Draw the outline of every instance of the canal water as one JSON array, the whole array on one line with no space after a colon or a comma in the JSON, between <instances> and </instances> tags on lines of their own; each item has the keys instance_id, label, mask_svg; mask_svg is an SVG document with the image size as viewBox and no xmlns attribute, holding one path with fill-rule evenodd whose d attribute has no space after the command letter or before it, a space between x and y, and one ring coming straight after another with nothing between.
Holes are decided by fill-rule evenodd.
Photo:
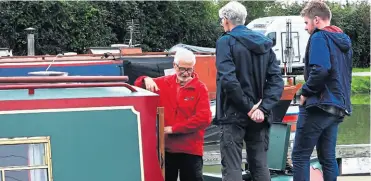
<instances>
[{"instance_id":1,"label":"canal water","mask_svg":"<svg viewBox=\"0 0 371 181\"><path fill-rule=\"evenodd\" d=\"M352 96L353 112L351 116L345 118L343 123L341 123L339 127L338 140L337 145L352 144L370 144L370 94L359 94ZM220 173L220 165L216 165L214 166L204 166L204 172Z\"/></svg>"},{"instance_id":2,"label":"canal water","mask_svg":"<svg viewBox=\"0 0 371 181\"><path fill-rule=\"evenodd\" d=\"M351 144L370 144L370 94L360 94L352 97L353 108L353 112L351 116L345 118L344 122L340 124L339 128L338 139L338 145Z\"/></svg>"}]
</instances>

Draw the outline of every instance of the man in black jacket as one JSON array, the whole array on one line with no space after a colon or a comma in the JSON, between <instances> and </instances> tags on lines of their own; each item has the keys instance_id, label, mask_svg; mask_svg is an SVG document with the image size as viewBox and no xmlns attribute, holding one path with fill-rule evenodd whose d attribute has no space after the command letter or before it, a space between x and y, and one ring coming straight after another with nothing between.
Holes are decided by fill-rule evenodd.
<instances>
[{"instance_id":1,"label":"man in black jacket","mask_svg":"<svg viewBox=\"0 0 371 181\"><path fill-rule=\"evenodd\" d=\"M275 54L272 49L272 41L268 38L261 34L250 30L244 25L247 14L246 8L238 2L232 1L219 10L219 16L225 32L217 41L216 48L217 88L217 94L216 117L213 123L220 126L221 132L220 148L221 152L223 181L237 181L242 180L241 166L243 141L245 141L249 168L254 181L271 181L267 163L267 154L269 139L269 130L271 118L271 110L279 101L283 91L284 84L279 66Z\"/></svg>"}]
</instances>

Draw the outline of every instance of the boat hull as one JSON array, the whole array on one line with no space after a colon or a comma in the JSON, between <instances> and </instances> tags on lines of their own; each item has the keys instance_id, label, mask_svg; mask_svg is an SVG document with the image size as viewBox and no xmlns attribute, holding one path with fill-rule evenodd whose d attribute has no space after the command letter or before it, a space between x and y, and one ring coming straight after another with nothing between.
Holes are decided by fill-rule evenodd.
<instances>
[{"instance_id":1,"label":"boat hull","mask_svg":"<svg viewBox=\"0 0 371 181\"><path fill-rule=\"evenodd\" d=\"M34 138L44 139L41 143L49 144L45 158L51 158L42 164L48 173L43 175L51 175L54 181L81 180L97 181L106 180L116 180L124 176L128 180L148 180L159 181L163 179L160 163L158 159L156 131L157 108L158 96L154 94L141 89L133 92L123 87L95 87L91 88L74 88L38 89L30 96L26 90L0 90L0 120L3 124L0 128L0 152L6 150L6 145L15 140L22 140L25 146L32 147L30 140ZM39 174L35 174L26 170L22 173L15 174L5 170L5 174L14 177L19 180L43 180ZM36 159L28 155L27 150L20 150L14 147L4 155L13 155L17 153L26 159L22 166L33 166L30 161ZM8 161L9 165L1 165L2 168L21 164L14 160ZM34 152L42 152L43 150L28 149ZM4 163L0 158L0 163Z\"/></svg>"}]
</instances>

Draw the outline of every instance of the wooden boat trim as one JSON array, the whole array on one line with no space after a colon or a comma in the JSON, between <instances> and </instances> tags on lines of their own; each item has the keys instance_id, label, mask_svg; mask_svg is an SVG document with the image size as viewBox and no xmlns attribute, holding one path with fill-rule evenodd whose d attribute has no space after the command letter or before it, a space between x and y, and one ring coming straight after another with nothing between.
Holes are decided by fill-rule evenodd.
<instances>
[{"instance_id":1,"label":"wooden boat trim","mask_svg":"<svg viewBox=\"0 0 371 181\"><path fill-rule=\"evenodd\" d=\"M157 108L158 120L158 134L159 144L158 142L159 148L159 153L160 151L159 160L160 158L159 162L163 177L165 177L165 135L163 129L164 131L164 107L159 107Z\"/></svg>"},{"instance_id":2,"label":"wooden boat trim","mask_svg":"<svg viewBox=\"0 0 371 181\"><path fill-rule=\"evenodd\" d=\"M11 90L28 89L28 94L30 95L34 95L35 93L35 89L49 89L68 88L77 88L106 87L124 87L128 89L132 92L137 92L137 90L128 84L124 83L86 83L82 84L78 83L72 83L68 84L40 84L32 85L28 84L8 85L0 85L0 90Z\"/></svg>"},{"instance_id":3,"label":"wooden boat trim","mask_svg":"<svg viewBox=\"0 0 371 181\"><path fill-rule=\"evenodd\" d=\"M285 86L284 89L283 93L282 93L280 101L281 100L289 100L289 101L293 100L293 99L295 95L302 86L302 84L297 84L293 86Z\"/></svg>"},{"instance_id":4,"label":"wooden boat trim","mask_svg":"<svg viewBox=\"0 0 371 181\"><path fill-rule=\"evenodd\" d=\"M50 141L50 137L16 137L14 138L0 138L0 145L9 145L26 144L31 144L48 143Z\"/></svg>"},{"instance_id":5,"label":"wooden boat trim","mask_svg":"<svg viewBox=\"0 0 371 181\"><path fill-rule=\"evenodd\" d=\"M175 55L175 53L163 52L145 52L141 53L137 53L121 54L117 53L95 54L89 54L67 55L52 55L30 56L20 56L4 57L0 57L0 63L26 63L47 62L52 61L52 62L75 61L95 61L110 60L114 60L126 58L147 57L162 57L171 56ZM193 53L197 56L215 56L215 54L213 53L209 53L195 52Z\"/></svg>"},{"instance_id":6,"label":"wooden boat trim","mask_svg":"<svg viewBox=\"0 0 371 181\"><path fill-rule=\"evenodd\" d=\"M96 54L86 54L68 55L61 55L64 57L72 57L85 56L94 57L111 56L134 56L153 55L175 55L175 52L144 52L140 53L127 53L123 54L119 53L114 53ZM58 55L37 55L35 56L14 56L4 57L0 57L0 61L2 59L9 59L28 58L42 58L55 57ZM192 52L196 55L215 55L215 53L210 53L196 52Z\"/></svg>"},{"instance_id":7,"label":"wooden boat trim","mask_svg":"<svg viewBox=\"0 0 371 181\"><path fill-rule=\"evenodd\" d=\"M47 170L48 178L49 181L53 181L52 172L52 168L51 149L50 138L51 137L48 136L44 137L25 137L5 138L0 138L0 146L3 145L9 145L30 144L44 144L44 165L30 166L18 166L0 167L0 170L2 177L1 179L4 181L5 179L5 171L13 171L26 170L45 169Z\"/></svg>"}]
</instances>

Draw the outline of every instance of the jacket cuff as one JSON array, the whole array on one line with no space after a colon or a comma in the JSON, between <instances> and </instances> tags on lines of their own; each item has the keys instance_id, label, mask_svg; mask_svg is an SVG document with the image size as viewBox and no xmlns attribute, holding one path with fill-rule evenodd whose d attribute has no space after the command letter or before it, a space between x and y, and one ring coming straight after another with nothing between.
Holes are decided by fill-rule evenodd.
<instances>
[{"instance_id":1,"label":"jacket cuff","mask_svg":"<svg viewBox=\"0 0 371 181\"><path fill-rule=\"evenodd\" d=\"M177 133L182 132L182 130L180 126L176 125L175 125L173 126L172 127L172 131L173 133Z\"/></svg>"},{"instance_id":2,"label":"jacket cuff","mask_svg":"<svg viewBox=\"0 0 371 181\"><path fill-rule=\"evenodd\" d=\"M311 96L310 92L306 90L308 89L306 88L308 88L306 84L304 84L301 89L301 94L299 95L302 95L306 97L307 97Z\"/></svg>"},{"instance_id":3,"label":"jacket cuff","mask_svg":"<svg viewBox=\"0 0 371 181\"><path fill-rule=\"evenodd\" d=\"M244 112L246 112L246 114L251 111L251 110L254 106L254 105L250 99L246 96L243 96L243 99L245 99L244 101L244 105L241 105L242 109L244 109Z\"/></svg>"},{"instance_id":4,"label":"jacket cuff","mask_svg":"<svg viewBox=\"0 0 371 181\"><path fill-rule=\"evenodd\" d=\"M260 110L266 115L270 112L266 109L260 104L258 107L259 111Z\"/></svg>"},{"instance_id":5,"label":"jacket cuff","mask_svg":"<svg viewBox=\"0 0 371 181\"><path fill-rule=\"evenodd\" d=\"M145 88L145 86L144 79L148 76L141 76L139 77L135 80L134 85L135 86L143 88Z\"/></svg>"}]
</instances>

